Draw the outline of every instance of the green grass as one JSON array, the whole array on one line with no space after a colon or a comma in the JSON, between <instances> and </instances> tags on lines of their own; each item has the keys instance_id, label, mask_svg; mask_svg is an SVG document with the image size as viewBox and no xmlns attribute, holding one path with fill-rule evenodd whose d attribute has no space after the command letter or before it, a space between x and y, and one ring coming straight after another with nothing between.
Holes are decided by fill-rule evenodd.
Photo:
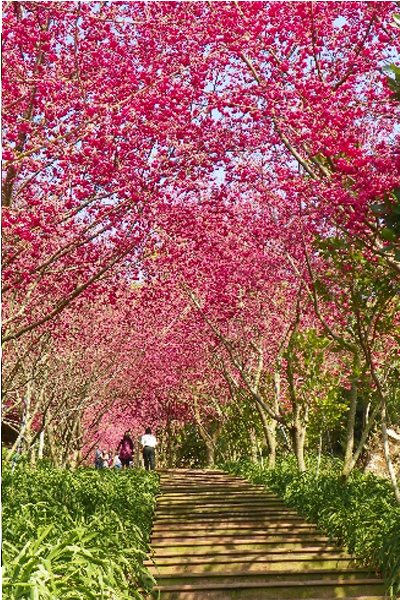
<instances>
[{"instance_id":1,"label":"green grass","mask_svg":"<svg viewBox=\"0 0 400 600\"><path fill-rule=\"evenodd\" d=\"M3 599L10 600L108 599L115 600L142 597L140 591L151 588L153 579L142 564L147 550L155 499L158 489L158 475L142 471L130 471L116 472L107 470L81 469L75 472L57 470L45 463L33 470L21 464L13 473L6 465L3 470Z\"/></svg>"},{"instance_id":2,"label":"green grass","mask_svg":"<svg viewBox=\"0 0 400 600\"><path fill-rule=\"evenodd\" d=\"M400 593L400 506L396 503L390 481L357 471L352 473L347 484L341 485L338 480L341 465L338 460L333 464L329 456L322 461L317 476L316 460L312 457L308 459L308 470L305 474L298 471L293 457L287 457L279 460L275 469L269 469L245 461L220 465L224 470L244 477L254 483L264 484L277 493L287 504L309 520L319 525L325 532L344 546L353 555L360 558L367 565L383 575L389 595L397 597Z\"/></svg>"}]
</instances>

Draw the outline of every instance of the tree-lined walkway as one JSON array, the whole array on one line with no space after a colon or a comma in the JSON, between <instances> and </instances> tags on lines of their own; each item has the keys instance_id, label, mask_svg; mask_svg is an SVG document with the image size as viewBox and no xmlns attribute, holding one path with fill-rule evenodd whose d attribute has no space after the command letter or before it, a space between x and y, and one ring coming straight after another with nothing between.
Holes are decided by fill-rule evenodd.
<instances>
[{"instance_id":1,"label":"tree-lined walkway","mask_svg":"<svg viewBox=\"0 0 400 600\"><path fill-rule=\"evenodd\" d=\"M156 591L161 593L161 600L217 600L243 599L247 600L282 599L356 598L366 600L382 598L384 593L381 580L355 564L347 554L333 545L317 528L286 507L276 495L237 477L218 471L168 470L161 473L161 495L158 499L151 541L153 552L151 570L157 581Z\"/></svg>"}]
</instances>

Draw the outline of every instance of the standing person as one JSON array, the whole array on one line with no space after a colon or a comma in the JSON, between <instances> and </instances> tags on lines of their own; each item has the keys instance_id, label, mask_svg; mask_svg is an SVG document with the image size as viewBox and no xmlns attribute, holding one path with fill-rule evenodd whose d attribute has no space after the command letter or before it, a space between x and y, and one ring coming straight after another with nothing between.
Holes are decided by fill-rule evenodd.
<instances>
[{"instance_id":1,"label":"standing person","mask_svg":"<svg viewBox=\"0 0 400 600\"><path fill-rule=\"evenodd\" d=\"M103 449L102 458L102 469L109 468L109 453L108 453L104 450Z\"/></svg>"},{"instance_id":2,"label":"standing person","mask_svg":"<svg viewBox=\"0 0 400 600\"><path fill-rule=\"evenodd\" d=\"M116 454L113 460L113 466L115 470L121 470L122 466L122 464L118 454Z\"/></svg>"},{"instance_id":3,"label":"standing person","mask_svg":"<svg viewBox=\"0 0 400 600\"><path fill-rule=\"evenodd\" d=\"M113 453L112 449L110 448L108 452L108 466L109 468L113 468L114 464Z\"/></svg>"},{"instance_id":4,"label":"standing person","mask_svg":"<svg viewBox=\"0 0 400 600\"><path fill-rule=\"evenodd\" d=\"M152 435L151 428L147 428L144 434L141 439L141 443L143 450L143 455L144 465L146 470L155 470L155 447L157 444L156 436Z\"/></svg>"},{"instance_id":5,"label":"standing person","mask_svg":"<svg viewBox=\"0 0 400 600\"><path fill-rule=\"evenodd\" d=\"M98 470L102 469L103 467L103 459L102 454L103 456L102 450L98 447L97 446L95 453L95 469Z\"/></svg>"},{"instance_id":6,"label":"standing person","mask_svg":"<svg viewBox=\"0 0 400 600\"><path fill-rule=\"evenodd\" d=\"M131 437L131 433L129 430L125 432L124 436L119 443L117 447L117 452L119 456L122 465L122 469L127 469L130 463L133 459L133 455L134 445Z\"/></svg>"}]
</instances>

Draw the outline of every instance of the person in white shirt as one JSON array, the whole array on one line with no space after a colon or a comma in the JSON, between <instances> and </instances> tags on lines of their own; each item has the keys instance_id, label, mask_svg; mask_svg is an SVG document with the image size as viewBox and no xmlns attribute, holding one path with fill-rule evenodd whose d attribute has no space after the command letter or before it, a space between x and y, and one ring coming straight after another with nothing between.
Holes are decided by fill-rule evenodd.
<instances>
[{"instance_id":1,"label":"person in white shirt","mask_svg":"<svg viewBox=\"0 0 400 600\"><path fill-rule=\"evenodd\" d=\"M155 470L155 447L157 444L156 436L152 435L151 428L147 428L144 434L141 439L141 443L143 451L143 455L144 465L146 470Z\"/></svg>"}]
</instances>

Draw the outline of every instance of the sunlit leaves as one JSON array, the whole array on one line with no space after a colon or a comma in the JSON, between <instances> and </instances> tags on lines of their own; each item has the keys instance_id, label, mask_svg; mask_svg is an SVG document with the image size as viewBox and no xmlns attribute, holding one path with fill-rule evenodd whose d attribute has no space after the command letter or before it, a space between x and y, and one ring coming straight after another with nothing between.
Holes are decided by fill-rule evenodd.
<instances>
[{"instance_id":1,"label":"sunlit leaves","mask_svg":"<svg viewBox=\"0 0 400 600\"><path fill-rule=\"evenodd\" d=\"M124 473L102 472L86 469L78 472L58 471L48 465L42 465L36 472L19 465L13 474L6 467L3 482L3 535L4 553L3 592L5 599L16 600L29 597L55 600L61 596L68 598L107 598L111 595L121 600L133 597L140 599L139 589L145 589L151 584L152 578L143 566L155 497L158 487L157 478L145 473Z\"/></svg>"}]
</instances>

